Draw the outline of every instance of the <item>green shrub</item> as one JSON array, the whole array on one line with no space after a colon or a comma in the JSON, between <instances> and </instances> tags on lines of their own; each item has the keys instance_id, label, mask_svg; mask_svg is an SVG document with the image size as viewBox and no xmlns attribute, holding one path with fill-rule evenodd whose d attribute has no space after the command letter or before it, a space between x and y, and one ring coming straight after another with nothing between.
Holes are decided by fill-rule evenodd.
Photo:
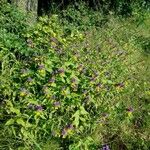
<instances>
[{"instance_id":1,"label":"green shrub","mask_svg":"<svg viewBox=\"0 0 150 150\"><path fill-rule=\"evenodd\" d=\"M102 16L101 12L95 11L94 11L87 6L86 3L81 2L83 3L81 3L76 3L73 5L69 5L66 10L63 10L62 15L63 20L61 20L65 23L63 24L69 24L71 28L75 28L81 30L87 30L94 26L95 27L101 27L106 21L107 20L103 17Z\"/></svg>"},{"instance_id":2,"label":"green shrub","mask_svg":"<svg viewBox=\"0 0 150 150\"><path fill-rule=\"evenodd\" d=\"M6 4L1 5L0 8L0 28L4 29L8 32L16 34L20 34L26 26L26 19L25 15L18 10L18 8L14 7L13 7L9 4L6 3Z\"/></svg>"},{"instance_id":3,"label":"green shrub","mask_svg":"<svg viewBox=\"0 0 150 150\"><path fill-rule=\"evenodd\" d=\"M46 17L40 19L38 24L34 28L29 30L27 33L22 35L22 41L26 40L25 45L16 53L24 53L28 49L32 50L32 53L27 53L25 59L24 57L19 59L15 55L16 46L11 54L7 44L2 43L2 63L1 78L2 76L1 85L1 96L3 99L3 108L2 113L6 128L18 141L17 147L25 146L27 149L33 147L39 147L38 142L48 137L50 138L57 138L62 141L67 138L74 142L81 136L83 136L90 128L93 123L92 115L96 106L96 100L94 97L94 87L97 83L93 84L92 78L96 79L97 75L81 64L77 64L77 56L72 57L69 55L64 59L60 59L72 40L82 39L81 34L75 35L71 34L70 41L68 37L64 38L60 26L57 22L57 16L52 16L50 20ZM17 42L14 35L8 37L9 32L6 32L7 35L4 41L10 38L10 42L14 41L14 44L9 45L14 46ZM19 46L23 44L19 42Z\"/></svg>"}]
</instances>

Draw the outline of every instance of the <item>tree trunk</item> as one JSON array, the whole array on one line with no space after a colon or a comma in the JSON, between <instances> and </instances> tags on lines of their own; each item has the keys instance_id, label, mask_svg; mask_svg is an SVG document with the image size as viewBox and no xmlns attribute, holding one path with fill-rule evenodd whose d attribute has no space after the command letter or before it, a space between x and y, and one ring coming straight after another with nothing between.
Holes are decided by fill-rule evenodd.
<instances>
[{"instance_id":1,"label":"tree trunk","mask_svg":"<svg viewBox=\"0 0 150 150\"><path fill-rule=\"evenodd\" d=\"M11 0L11 2L15 5L19 7L19 9L20 9L24 12L28 14L30 19L29 18L29 23L32 23L36 21L37 15L38 0Z\"/></svg>"}]
</instances>

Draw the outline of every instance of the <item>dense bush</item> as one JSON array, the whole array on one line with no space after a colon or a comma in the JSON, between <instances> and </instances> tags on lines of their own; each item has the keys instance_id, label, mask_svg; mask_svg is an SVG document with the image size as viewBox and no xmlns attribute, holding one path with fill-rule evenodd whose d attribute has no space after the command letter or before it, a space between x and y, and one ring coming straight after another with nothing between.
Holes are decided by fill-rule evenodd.
<instances>
[{"instance_id":1,"label":"dense bush","mask_svg":"<svg viewBox=\"0 0 150 150\"><path fill-rule=\"evenodd\" d=\"M68 28L69 26L72 31L73 28L80 30L84 30L85 31L89 29L94 26L95 27L100 27L104 25L107 21L107 18L103 17L105 16L102 16L101 12L95 11L94 11L91 9L89 9L86 3L76 3L73 5L69 5L66 9L62 11L62 19L63 17L62 21L65 27L66 24ZM66 29L68 32L69 28Z\"/></svg>"},{"instance_id":2,"label":"dense bush","mask_svg":"<svg viewBox=\"0 0 150 150\"><path fill-rule=\"evenodd\" d=\"M147 0L133 0L135 1L129 0L66 0L62 1L56 0L44 0L39 2L39 14L46 13L57 11L64 10L69 7L71 6L69 5L74 5L82 3L86 3L88 7L94 10L97 10L102 13L103 12L104 14L108 14L111 12L112 12L118 15L128 16L132 15L132 11L133 12L135 8L144 8L148 9L150 5L150 2Z\"/></svg>"},{"instance_id":3,"label":"dense bush","mask_svg":"<svg viewBox=\"0 0 150 150\"><path fill-rule=\"evenodd\" d=\"M60 139L62 143L64 138L69 138L71 142L76 142L80 136L83 136L89 130L95 119L92 116L96 107L96 99L94 97L94 86L98 86L96 82L94 85L92 81L96 79L98 75L87 68L82 64L77 63L77 56L72 57L68 54L65 59L61 59L61 58L67 50L68 45L74 40L78 40L82 39L82 35L77 32L69 37L63 37L63 32L57 20L57 16L52 16L50 20L47 18L41 18L36 26L30 29L29 27L21 26L22 19L14 18L13 22L11 22L11 18L7 17L8 21L8 25L12 25L12 23L16 26L15 30L8 30L14 27L12 26L8 28L1 23L2 36L0 37L4 39L1 42L1 94L2 105L4 109L1 109L2 123L5 123L6 133L9 133L9 139L14 136L18 143L11 144L12 148L24 146L28 149L32 147L40 147L38 144L41 140L54 137ZM1 11L4 16L1 17L1 22L4 23L6 14L2 11L6 10L11 17L14 12L19 16L20 14L9 5L8 4L7 9Z\"/></svg>"}]
</instances>

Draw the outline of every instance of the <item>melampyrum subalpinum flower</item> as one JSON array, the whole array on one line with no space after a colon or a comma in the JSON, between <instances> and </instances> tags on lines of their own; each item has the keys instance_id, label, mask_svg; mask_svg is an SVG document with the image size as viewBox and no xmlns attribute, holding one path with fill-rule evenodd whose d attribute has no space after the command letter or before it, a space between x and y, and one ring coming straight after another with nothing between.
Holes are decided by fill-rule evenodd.
<instances>
[{"instance_id":1,"label":"melampyrum subalpinum flower","mask_svg":"<svg viewBox=\"0 0 150 150\"><path fill-rule=\"evenodd\" d=\"M127 52L124 50L118 50L113 53L117 56L125 55Z\"/></svg>"},{"instance_id":2,"label":"melampyrum subalpinum flower","mask_svg":"<svg viewBox=\"0 0 150 150\"><path fill-rule=\"evenodd\" d=\"M66 71L62 68L60 68L57 70L59 74L64 73Z\"/></svg>"},{"instance_id":3,"label":"melampyrum subalpinum flower","mask_svg":"<svg viewBox=\"0 0 150 150\"><path fill-rule=\"evenodd\" d=\"M71 83L75 83L76 81L76 79L75 78L71 78Z\"/></svg>"},{"instance_id":4,"label":"melampyrum subalpinum flower","mask_svg":"<svg viewBox=\"0 0 150 150\"><path fill-rule=\"evenodd\" d=\"M51 77L53 78L49 79L48 83L51 84L55 82L55 77Z\"/></svg>"},{"instance_id":5,"label":"melampyrum subalpinum flower","mask_svg":"<svg viewBox=\"0 0 150 150\"><path fill-rule=\"evenodd\" d=\"M86 90L82 90L83 97L86 97L88 93L88 91Z\"/></svg>"},{"instance_id":6,"label":"melampyrum subalpinum flower","mask_svg":"<svg viewBox=\"0 0 150 150\"><path fill-rule=\"evenodd\" d=\"M44 85L46 86L43 86L43 90L44 94L48 94L48 86Z\"/></svg>"},{"instance_id":7,"label":"melampyrum subalpinum flower","mask_svg":"<svg viewBox=\"0 0 150 150\"><path fill-rule=\"evenodd\" d=\"M110 77L110 72L106 71L108 72L104 72L104 74L106 77Z\"/></svg>"},{"instance_id":8,"label":"melampyrum subalpinum flower","mask_svg":"<svg viewBox=\"0 0 150 150\"><path fill-rule=\"evenodd\" d=\"M71 86L73 90L73 91L77 91L78 89L78 84L72 84Z\"/></svg>"},{"instance_id":9,"label":"melampyrum subalpinum flower","mask_svg":"<svg viewBox=\"0 0 150 150\"><path fill-rule=\"evenodd\" d=\"M99 84L96 84L96 90L98 93L101 89L102 88L102 84L101 83L97 83Z\"/></svg>"},{"instance_id":10,"label":"melampyrum subalpinum flower","mask_svg":"<svg viewBox=\"0 0 150 150\"><path fill-rule=\"evenodd\" d=\"M34 48L34 44L32 40L33 39L27 39L27 45L32 48Z\"/></svg>"},{"instance_id":11,"label":"melampyrum subalpinum flower","mask_svg":"<svg viewBox=\"0 0 150 150\"><path fill-rule=\"evenodd\" d=\"M67 135L67 130L65 128L63 129L61 134L64 139Z\"/></svg>"},{"instance_id":12,"label":"melampyrum subalpinum flower","mask_svg":"<svg viewBox=\"0 0 150 150\"><path fill-rule=\"evenodd\" d=\"M66 126L67 130L73 130L74 129L73 124L69 124Z\"/></svg>"},{"instance_id":13,"label":"melampyrum subalpinum flower","mask_svg":"<svg viewBox=\"0 0 150 150\"><path fill-rule=\"evenodd\" d=\"M62 48L57 48L55 49L57 53L57 54L62 55L66 54L64 53Z\"/></svg>"},{"instance_id":14,"label":"melampyrum subalpinum flower","mask_svg":"<svg viewBox=\"0 0 150 150\"><path fill-rule=\"evenodd\" d=\"M36 105L35 108L35 110L40 111L44 110L42 109L44 108L40 105Z\"/></svg>"},{"instance_id":15,"label":"melampyrum subalpinum flower","mask_svg":"<svg viewBox=\"0 0 150 150\"><path fill-rule=\"evenodd\" d=\"M131 107L129 107L125 110L127 110L127 112L133 112L135 110Z\"/></svg>"},{"instance_id":16,"label":"melampyrum subalpinum flower","mask_svg":"<svg viewBox=\"0 0 150 150\"><path fill-rule=\"evenodd\" d=\"M128 107L126 110L127 112L129 117L131 117L134 110L132 107Z\"/></svg>"},{"instance_id":17,"label":"melampyrum subalpinum flower","mask_svg":"<svg viewBox=\"0 0 150 150\"><path fill-rule=\"evenodd\" d=\"M124 87L124 83L120 82L120 83L115 84L115 87L119 88L123 88Z\"/></svg>"},{"instance_id":18,"label":"melampyrum subalpinum flower","mask_svg":"<svg viewBox=\"0 0 150 150\"><path fill-rule=\"evenodd\" d=\"M28 77L27 80L28 82L32 82L34 80L30 77Z\"/></svg>"},{"instance_id":19,"label":"melampyrum subalpinum flower","mask_svg":"<svg viewBox=\"0 0 150 150\"><path fill-rule=\"evenodd\" d=\"M102 117L106 118L110 115L108 113L102 113Z\"/></svg>"},{"instance_id":20,"label":"melampyrum subalpinum flower","mask_svg":"<svg viewBox=\"0 0 150 150\"><path fill-rule=\"evenodd\" d=\"M28 75L29 73L30 72L26 69L21 69L21 77L24 77Z\"/></svg>"},{"instance_id":21,"label":"melampyrum subalpinum flower","mask_svg":"<svg viewBox=\"0 0 150 150\"><path fill-rule=\"evenodd\" d=\"M50 41L51 39L51 42L58 43L58 41L55 37L51 37Z\"/></svg>"},{"instance_id":22,"label":"melampyrum subalpinum flower","mask_svg":"<svg viewBox=\"0 0 150 150\"><path fill-rule=\"evenodd\" d=\"M96 81L96 77L91 77L90 80L91 82L95 82Z\"/></svg>"},{"instance_id":23,"label":"melampyrum subalpinum flower","mask_svg":"<svg viewBox=\"0 0 150 150\"><path fill-rule=\"evenodd\" d=\"M84 100L84 103L87 104L90 102L91 96L89 95L87 95Z\"/></svg>"},{"instance_id":24,"label":"melampyrum subalpinum flower","mask_svg":"<svg viewBox=\"0 0 150 150\"><path fill-rule=\"evenodd\" d=\"M87 72L87 68L83 68L81 71L81 73L85 75Z\"/></svg>"},{"instance_id":25,"label":"melampyrum subalpinum flower","mask_svg":"<svg viewBox=\"0 0 150 150\"><path fill-rule=\"evenodd\" d=\"M23 97L29 94L28 90L24 88L21 88L20 91L20 96Z\"/></svg>"},{"instance_id":26,"label":"melampyrum subalpinum flower","mask_svg":"<svg viewBox=\"0 0 150 150\"><path fill-rule=\"evenodd\" d=\"M83 70L83 64L80 64L77 68L77 69L79 72Z\"/></svg>"},{"instance_id":27,"label":"melampyrum subalpinum flower","mask_svg":"<svg viewBox=\"0 0 150 150\"><path fill-rule=\"evenodd\" d=\"M44 64L40 64L38 67L39 71L40 70L46 69L45 68Z\"/></svg>"},{"instance_id":28,"label":"melampyrum subalpinum flower","mask_svg":"<svg viewBox=\"0 0 150 150\"><path fill-rule=\"evenodd\" d=\"M65 70L63 68L59 68L57 71L57 72L60 76L64 76L65 74Z\"/></svg>"},{"instance_id":29,"label":"melampyrum subalpinum flower","mask_svg":"<svg viewBox=\"0 0 150 150\"><path fill-rule=\"evenodd\" d=\"M68 124L62 131L62 137L64 138L72 132L74 128L72 124Z\"/></svg>"},{"instance_id":30,"label":"melampyrum subalpinum flower","mask_svg":"<svg viewBox=\"0 0 150 150\"><path fill-rule=\"evenodd\" d=\"M54 102L53 104L56 110L57 109L61 106L61 103L58 101Z\"/></svg>"},{"instance_id":31,"label":"melampyrum subalpinum flower","mask_svg":"<svg viewBox=\"0 0 150 150\"><path fill-rule=\"evenodd\" d=\"M102 148L102 150L110 150L110 149L108 145L104 145Z\"/></svg>"},{"instance_id":32,"label":"melampyrum subalpinum flower","mask_svg":"<svg viewBox=\"0 0 150 150\"><path fill-rule=\"evenodd\" d=\"M99 72L98 71L94 71L93 77L95 77L95 78L99 76Z\"/></svg>"},{"instance_id":33,"label":"melampyrum subalpinum flower","mask_svg":"<svg viewBox=\"0 0 150 150\"><path fill-rule=\"evenodd\" d=\"M45 68L44 64L40 64L38 67L38 71L42 77L43 76L44 76L46 72L45 73Z\"/></svg>"},{"instance_id":34,"label":"melampyrum subalpinum flower","mask_svg":"<svg viewBox=\"0 0 150 150\"><path fill-rule=\"evenodd\" d=\"M23 74L27 73L27 70L25 69L21 69L21 73Z\"/></svg>"},{"instance_id":35,"label":"melampyrum subalpinum flower","mask_svg":"<svg viewBox=\"0 0 150 150\"><path fill-rule=\"evenodd\" d=\"M30 85L34 84L33 83L33 79L30 77L27 78L27 83Z\"/></svg>"}]
</instances>

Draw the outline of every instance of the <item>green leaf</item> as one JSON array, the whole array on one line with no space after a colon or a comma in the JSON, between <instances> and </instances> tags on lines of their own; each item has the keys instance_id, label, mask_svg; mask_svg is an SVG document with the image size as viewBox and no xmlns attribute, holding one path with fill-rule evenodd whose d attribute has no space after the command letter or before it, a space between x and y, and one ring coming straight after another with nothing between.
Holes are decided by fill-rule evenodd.
<instances>
[{"instance_id":1,"label":"green leaf","mask_svg":"<svg viewBox=\"0 0 150 150\"><path fill-rule=\"evenodd\" d=\"M75 112L75 114L71 117L75 118L73 122L73 123L77 128L79 124L80 115L79 117L80 114L79 110Z\"/></svg>"},{"instance_id":2,"label":"green leaf","mask_svg":"<svg viewBox=\"0 0 150 150\"><path fill-rule=\"evenodd\" d=\"M8 100L7 105L10 109L10 112L15 113L18 115L20 115L20 110L16 108L14 108L13 104L9 101Z\"/></svg>"},{"instance_id":3,"label":"green leaf","mask_svg":"<svg viewBox=\"0 0 150 150\"><path fill-rule=\"evenodd\" d=\"M4 124L8 126L14 124L14 119L10 118L12 119L10 119Z\"/></svg>"},{"instance_id":4,"label":"green leaf","mask_svg":"<svg viewBox=\"0 0 150 150\"><path fill-rule=\"evenodd\" d=\"M51 85L52 87L56 87L56 83L52 83Z\"/></svg>"},{"instance_id":5,"label":"green leaf","mask_svg":"<svg viewBox=\"0 0 150 150\"><path fill-rule=\"evenodd\" d=\"M62 76L61 80L64 84L66 82L64 78Z\"/></svg>"},{"instance_id":6,"label":"green leaf","mask_svg":"<svg viewBox=\"0 0 150 150\"><path fill-rule=\"evenodd\" d=\"M21 130L21 132L25 138L29 138L30 133L27 131L22 127Z\"/></svg>"},{"instance_id":7,"label":"green leaf","mask_svg":"<svg viewBox=\"0 0 150 150\"><path fill-rule=\"evenodd\" d=\"M84 108L83 106L80 106L80 113L83 115L87 115L88 113Z\"/></svg>"},{"instance_id":8,"label":"green leaf","mask_svg":"<svg viewBox=\"0 0 150 150\"><path fill-rule=\"evenodd\" d=\"M16 108L12 107L11 106L10 111L17 114L18 116L20 114L20 110Z\"/></svg>"},{"instance_id":9,"label":"green leaf","mask_svg":"<svg viewBox=\"0 0 150 150\"><path fill-rule=\"evenodd\" d=\"M113 84L114 83L110 80L107 80L108 85L109 84Z\"/></svg>"},{"instance_id":10,"label":"green leaf","mask_svg":"<svg viewBox=\"0 0 150 150\"><path fill-rule=\"evenodd\" d=\"M17 124L24 126L23 127L27 126L26 125L23 119L22 118L18 118L20 119L17 119L16 123L17 121Z\"/></svg>"}]
</instances>

